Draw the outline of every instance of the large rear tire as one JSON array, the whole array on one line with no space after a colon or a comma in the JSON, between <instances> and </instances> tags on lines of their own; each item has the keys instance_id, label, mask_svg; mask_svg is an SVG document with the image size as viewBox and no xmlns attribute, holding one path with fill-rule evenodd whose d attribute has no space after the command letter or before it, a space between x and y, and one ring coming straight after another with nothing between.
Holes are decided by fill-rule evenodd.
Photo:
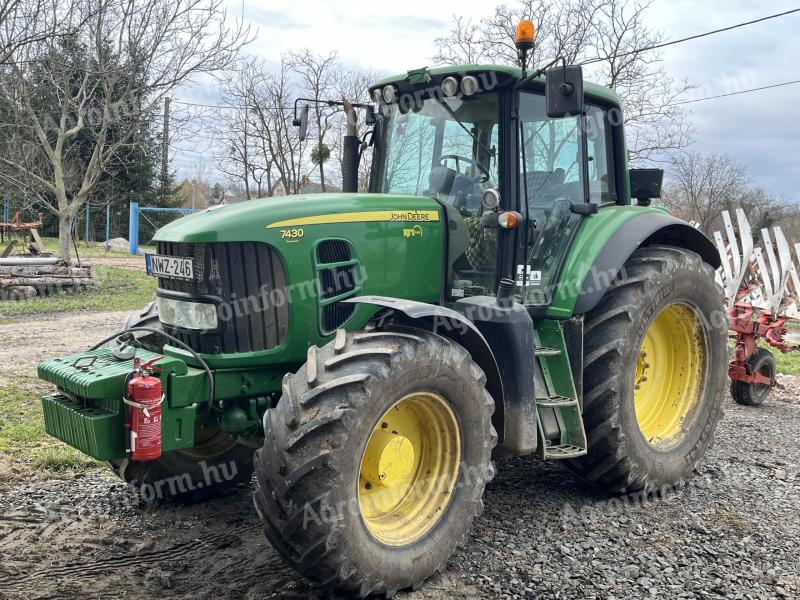
<instances>
[{"instance_id":1,"label":"large rear tire","mask_svg":"<svg viewBox=\"0 0 800 600\"><path fill-rule=\"evenodd\" d=\"M727 331L722 291L715 282L713 269L693 252L674 246L643 247L633 254L596 308L586 315L584 346L584 419L588 441L588 456L569 461L567 466L583 477L614 493L625 493L643 490L649 492L682 484L694 469L711 442L717 423L721 416L727 369Z\"/></svg>"},{"instance_id":2,"label":"large rear tire","mask_svg":"<svg viewBox=\"0 0 800 600\"><path fill-rule=\"evenodd\" d=\"M363 597L376 592L390 596L400 589L418 586L431 574L442 571L457 545L465 543L472 520L481 512L484 487L494 474L490 453L498 438L490 422L495 403L485 390L485 376L463 348L437 335L414 328L346 334L339 330L335 340L321 349L310 348L306 365L284 379L282 400L265 415L265 444L255 458L258 487L254 500L268 540L291 567L324 586L342 589Z\"/></svg>"},{"instance_id":3,"label":"large rear tire","mask_svg":"<svg viewBox=\"0 0 800 600\"><path fill-rule=\"evenodd\" d=\"M148 501L178 501L184 503L202 502L225 494L237 486L249 483L252 479L254 449L237 443L234 439L218 429L211 430L198 427L195 431L196 445L190 449L165 453L156 461L140 462L132 461L127 458L109 461L108 466L121 479L137 489L142 498ZM161 330L157 306L153 301L142 310L128 316L121 331L133 327L145 327ZM155 333L139 332L134 334L137 340L147 351L162 353L164 345L164 338ZM107 346L114 347L113 340Z\"/></svg>"}]
</instances>

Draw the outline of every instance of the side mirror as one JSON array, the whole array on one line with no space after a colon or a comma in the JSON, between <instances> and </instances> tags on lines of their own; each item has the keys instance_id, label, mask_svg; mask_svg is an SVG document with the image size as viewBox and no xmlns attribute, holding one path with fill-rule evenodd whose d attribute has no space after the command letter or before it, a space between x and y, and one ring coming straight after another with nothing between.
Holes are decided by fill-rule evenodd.
<instances>
[{"instance_id":1,"label":"side mirror","mask_svg":"<svg viewBox=\"0 0 800 600\"><path fill-rule=\"evenodd\" d=\"M662 169L630 169L629 174L631 190L631 197L636 199L639 205L644 206L649 206L651 198L660 198L661 196L664 172Z\"/></svg>"},{"instance_id":2,"label":"side mirror","mask_svg":"<svg viewBox=\"0 0 800 600\"><path fill-rule=\"evenodd\" d=\"M584 113L584 95L582 66L564 66L552 68L546 71L546 101L548 118L560 118L578 116Z\"/></svg>"},{"instance_id":3,"label":"side mirror","mask_svg":"<svg viewBox=\"0 0 800 600\"><path fill-rule=\"evenodd\" d=\"M300 141L305 141L307 134L309 111L309 106L310 105L306 104L301 107L300 112L300 117L295 116L293 120L293 125L299 128L299 137Z\"/></svg>"}]
</instances>

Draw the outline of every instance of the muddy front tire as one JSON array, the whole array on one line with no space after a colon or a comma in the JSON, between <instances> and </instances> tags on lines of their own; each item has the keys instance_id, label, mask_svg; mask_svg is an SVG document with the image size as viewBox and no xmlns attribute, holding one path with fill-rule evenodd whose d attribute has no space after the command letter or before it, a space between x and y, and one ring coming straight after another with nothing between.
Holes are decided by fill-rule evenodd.
<instances>
[{"instance_id":1,"label":"muddy front tire","mask_svg":"<svg viewBox=\"0 0 800 600\"><path fill-rule=\"evenodd\" d=\"M750 383L735 380L731 382L730 392L734 401L741 405L748 406L758 406L764 403L767 399L771 390L771 386L766 384ZM750 367L752 373L759 373L765 377L774 381L777 369L777 365L773 354L769 351L760 347L753 355L748 358L746 362Z\"/></svg>"},{"instance_id":2,"label":"muddy front tire","mask_svg":"<svg viewBox=\"0 0 800 600\"><path fill-rule=\"evenodd\" d=\"M249 484L252 478L254 449L237 443L228 435L218 430L208 431L197 428L195 435L201 437L201 441L193 448L165 453L156 461L136 462L126 458L107 462L113 472L124 481L135 488L145 501L172 501L187 504L201 502L227 494L237 486Z\"/></svg>"},{"instance_id":3,"label":"muddy front tire","mask_svg":"<svg viewBox=\"0 0 800 600\"><path fill-rule=\"evenodd\" d=\"M161 331L161 324L159 318L157 305L154 301L145 306L142 310L132 313L128 316L123 324L121 331L134 327L145 327ZM161 353L165 344L166 339L162 336L156 333L144 332L135 332L133 334L138 343L145 349L152 352ZM104 345L111 348L116 346L116 340L112 340Z\"/></svg>"},{"instance_id":4,"label":"muddy front tire","mask_svg":"<svg viewBox=\"0 0 800 600\"><path fill-rule=\"evenodd\" d=\"M191 449L166 453L155 461L137 462L126 459L113 460L107 463L113 472L124 481L138 490L141 497L147 501L176 501L184 503L202 502L225 494L237 486L249 483L252 479L254 449L237 443L223 431L197 428L195 432L196 446ZM152 302L141 310L128 316L121 330L133 327L146 327L157 330L161 330L156 302ZM144 349L161 354L163 350L165 338L155 333L137 332L134 336ZM105 345L110 348L116 346L113 340Z\"/></svg>"},{"instance_id":5,"label":"muddy front tire","mask_svg":"<svg viewBox=\"0 0 800 600\"><path fill-rule=\"evenodd\" d=\"M727 370L727 326L721 289L715 282L713 269L693 252L674 246L643 247L634 253L598 305L585 317L584 358L584 419L588 442L588 456L567 462L567 467L613 493L656 490L681 485L694 469L710 443L721 415Z\"/></svg>"},{"instance_id":6,"label":"muddy front tire","mask_svg":"<svg viewBox=\"0 0 800 600\"><path fill-rule=\"evenodd\" d=\"M265 415L265 443L255 459L258 488L254 500L268 539L289 565L313 581L363 596L375 593L391 596L400 589L418 586L431 574L442 570L458 545L465 543L470 524L481 511L484 486L494 473L490 452L498 439L490 422L494 404L485 389L485 376L463 348L434 334L414 329L350 333L339 332L335 340L322 349L310 348L306 365L295 374L285 376L281 401Z\"/></svg>"}]
</instances>

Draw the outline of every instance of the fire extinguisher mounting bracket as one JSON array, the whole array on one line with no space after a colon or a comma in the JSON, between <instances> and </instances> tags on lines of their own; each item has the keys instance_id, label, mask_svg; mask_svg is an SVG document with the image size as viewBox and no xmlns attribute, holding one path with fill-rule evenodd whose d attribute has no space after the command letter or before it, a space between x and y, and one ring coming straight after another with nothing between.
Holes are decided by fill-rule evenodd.
<instances>
[{"instance_id":1,"label":"fire extinguisher mounting bracket","mask_svg":"<svg viewBox=\"0 0 800 600\"><path fill-rule=\"evenodd\" d=\"M148 406L131 400L126 396L123 397L124 404L137 408L143 411L145 415L149 417L149 410L158 407L162 405L165 399L165 394L162 394L161 399L157 404Z\"/></svg>"}]
</instances>

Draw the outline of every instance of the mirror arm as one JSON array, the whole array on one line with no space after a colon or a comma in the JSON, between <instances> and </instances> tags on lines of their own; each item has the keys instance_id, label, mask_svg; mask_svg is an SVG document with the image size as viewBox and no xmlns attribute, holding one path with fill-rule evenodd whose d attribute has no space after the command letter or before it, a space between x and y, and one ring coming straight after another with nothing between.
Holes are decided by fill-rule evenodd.
<instances>
[{"instance_id":1,"label":"mirror arm","mask_svg":"<svg viewBox=\"0 0 800 600\"><path fill-rule=\"evenodd\" d=\"M305 98L296 98L294 102L294 113L293 117L295 121L298 120L298 107L301 102L313 104L318 104L333 107L335 106L344 107L345 103L343 101ZM371 104L349 102L348 104L354 108L358 108L368 110L374 110L374 106Z\"/></svg>"},{"instance_id":2,"label":"mirror arm","mask_svg":"<svg viewBox=\"0 0 800 600\"><path fill-rule=\"evenodd\" d=\"M588 125L586 108L585 105L580 117L580 131L581 143L582 165L584 202L588 204L591 203L591 193L589 177L589 161L588 138Z\"/></svg>"},{"instance_id":3,"label":"mirror arm","mask_svg":"<svg viewBox=\"0 0 800 600\"><path fill-rule=\"evenodd\" d=\"M566 66L566 58L561 55L543 67L538 69L531 74L526 76L518 81L515 85L516 90L525 87L529 83L545 74L547 70L548 70L559 62L561 62Z\"/></svg>"}]
</instances>

